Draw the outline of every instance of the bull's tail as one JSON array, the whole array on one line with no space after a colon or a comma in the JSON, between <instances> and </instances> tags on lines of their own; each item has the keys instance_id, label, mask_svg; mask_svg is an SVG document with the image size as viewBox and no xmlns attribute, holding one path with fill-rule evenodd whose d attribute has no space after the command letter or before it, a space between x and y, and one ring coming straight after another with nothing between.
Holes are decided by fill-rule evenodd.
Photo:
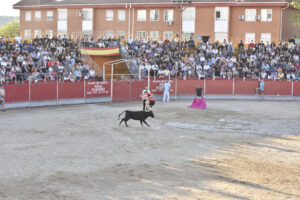
<instances>
[{"instance_id":1,"label":"bull's tail","mask_svg":"<svg viewBox=\"0 0 300 200\"><path fill-rule=\"evenodd\" d=\"M126 110L124 111L118 115L118 120L120 120L120 116L124 113L126 112Z\"/></svg>"}]
</instances>

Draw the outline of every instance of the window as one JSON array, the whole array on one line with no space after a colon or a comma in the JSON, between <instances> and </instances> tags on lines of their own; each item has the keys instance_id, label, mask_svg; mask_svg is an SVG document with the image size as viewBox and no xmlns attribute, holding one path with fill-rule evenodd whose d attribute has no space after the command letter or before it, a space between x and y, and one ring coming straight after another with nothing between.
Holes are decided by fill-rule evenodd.
<instances>
[{"instance_id":1,"label":"window","mask_svg":"<svg viewBox=\"0 0 300 200\"><path fill-rule=\"evenodd\" d=\"M164 40L173 40L173 32L166 32L168 31L164 32Z\"/></svg>"},{"instance_id":2,"label":"window","mask_svg":"<svg viewBox=\"0 0 300 200\"><path fill-rule=\"evenodd\" d=\"M137 21L146 21L146 10L138 10L137 13Z\"/></svg>"},{"instance_id":3,"label":"window","mask_svg":"<svg viewBox=\"0 0 300 200\"><path fill-rule=\"evenodd\" d=\"M41 36L41 30L34 30L34 38L40 38Z\"/></svg>"},{"instance_id":4,"label":"window","mask_svg":"<svg viewBox=\"0 0 300 200\"><path fill-rule=\"evenodd\" d=\"M31 21L31 11L26 11L25 14L25 21Z\"/></svg>"},{"instance_id":5,"label":"window","mask_svg":"<svg viewBox=\"0 0 300 200\"><path fill-rule=\"evenodd\" d=\"M164 20L167 21L173 21L173 14L174 16L173 10L164 10Z\"/></svg>"},{"instance_id":6,"label":"window","mask_svg":"<svg viewBox=\"0 0 300 200\"><path fill-rule=\"evenodd\" d=\"M35 21L41 21L41 11L35 11Z\"/></svg>"},{"instance_id":7,"label":"window","mask_svg":"<svg viewBox=\"0 0 300 200\"><path fill-rule=\"evenodd\" d=\"M113 38L114 36L113 31L106 31L106 38Z\"/></svg>"},{"instance_id":8,"label":"window","mask_svg":"<svg viewBox=\"0 0 300 200\"><path fill-rule=\"evenodd\" d=\"M85 7L82 11L82 19L85 21L92 21L93 19L93 9L85 9Z\"/></svg>"},{"instance_id":9,"label":"window","mask_svg":"<svg viewBox=\"0 0 300 200\"><path fill-rule=\"evenodd\" d=\"M53 30L46 30L46 36L51 39L52 37L53 39Z\"/></svg>"},{"instance_id":10,"label":"window","mask_svg":"<svg viewBox=\"0 0 300 200\"><path fill-rule=\"evenodd\" d=\"M67 9L58 9L58 16L57 31L57 35L62 37L66 35L67 35Z\"/></svg>"},{"instance_id":11,"label":"window","mask_svg":"<svg viewBox=\"0 0 300 200\"><path fill-rule=\"evenodd\" d=\"M256 9L246 9L245 12L245 21L256 21Z\"/></svg>"},{"instance_id":12,"label":"window","mask_svg":"<svg viewBox=\"0 0 300 200\"><path fill-rule=\"evenodd\" d=\"M187 40L193 39L194 41L195 34L193 33L184 33L182 34L182 38L183 42L185 40L189 41Z\"/></svg>"},{"instance_id":13,"label":"window","mask_svg":"<svg viewBox=\"0 0 300 200\"><path fill-rule=\"evenodd\" d=\"M67 9L58 9L58 20L61 21L66 21L67 19Z\"/></svg>"},{"instance_id":14,"label":"window","mask_svg":"<svg viewBox=\"0 0 300 200\"><path fill-rule=\"evenodd\" d=\"M122 40L126 39L125 38L125 31L117 31L117 36Z\"/></svg>"},{"instance_id":15,"label":"window","mask_svg":"<svg viewBox=\"0 0 300 200\"><path fill-rule=\"evenodd\" d=\"M216 32L215 35L215 41L222 42L225 40L223 39L227 40L228 38L228 33L226 32Z\"/></svg>"},{"instance_id":16,"label":"window","mask_svg":"<svg viewBox=\"0 0 300 200\"><path fill-rule=\"evenodd\" d=\"M66 37L67 35L67 31L65 30L60 30L57 32L57 36L60 37Z\"/></svg>"},{"instance_id":17,"label":"window","mask_svg":"<svg viewBox=\"0 0 300 200\"><path fill-rule=\"evenodd\" d=\"M228 7L216 7L215 10L215 20L222 20L227 21L228 19L228 15L229 11Z\"/></svg>"},{"instance_id":18,"label":"window","mask_svg":"<svg viewBox=\"0 0 300 200\"><path fill-rule=\"evenodd\" d=\"M113 21L114 15L114 14L113 10L106 10L106 21Z\"/></svg>"},{"instance_id":19,"label":"window","mask_svg":"<svg viewBox=\"0 0 300 200\"><path fill-rule=\"evenodd\" d=\"M126 17L126 13L125 10L118 10L118 21L125 21Z\"/></svg>"},{"instance_id":20,"label":"window","mask_svg":"<svg viewBox=\"0 0 300 200\"><path fill-rule=\"evenodd\" d=\"M150 10L150 21L159 21L159 10Z\"/></svg>"},{"instance_id":21,"label":"window","mask_svg":"<svg viewBox=\"0 0 300 200\"><path fill-rule=\"evenodd\" d=\"M272 21L272 9L261 9L261 21L265 21L268 22Z\"/></svg>"},{"instance_id":22,"label":"window","mask_svg":"<svg viewBox=\"0 0 300 200\"><path fill-rule=\"evenodd\" d=\"M47 11L47 13L46 20L49 21L53 21L53 11Z\"/></svg>"},{"instance_id":23,"label":"window","mask_svg":"<svg viewBox=\"0 0 300 200\"><path fill-rule=\"evenodd\" d=\"M185 9L182 14L182 19L183 21L188 20L195 20L195 12L196 14L195 9L195 7L189 7Z\"/></svg>"},{"instance_id":24,"label":"window","mask_svg":"<svg viewBox=\"0 0 300 200\"><path fill-rule=\"evenodd\" d=\"M25 30L24 33L24 39L31 39L31 30Z\"/></svg>"},{"instance_id":25,"label":"window","mask_svg":"<svg viewBox=\"0 0 300 200\"><path fill-rule=\"evenodd\" d=\"M266 44L269 43L271 43L271 33L261 33L261 41Z\"/></svg>"},{"instance_id":26,"label":"window","mask_svg":"<svg viewBox=\"0 0 300 200\"><path fill-rule=\"evenodd\" d=\"M137 34L138 39L146 39L146 32L144 31L138 31Z\"/></svg>"},{"instance_id":27,"label":"window","mask_svg":"<svg viewBox=\"0 0 300 200\"><path fill-rule=\"evenodd\" d=\"M249 44L253 42L254 44L255 42L255 33L246 33L245 36L245 44Z\"/></svg>"},{"instance_id":28,"label":"window","mask_svg":"<svg viewBox=\"0 0 300 200\"><path fill-rule=\"evenodd\" d=\"M221 18L221 12L220 11L216 11L216 20L220 20Z\"/></svg>"},{"instance_id":29,"label":"window","mask_svg":"<svg viewBox=\"0 0 300 200\"><path fill-rule=\"evenodd\" d=\"M182 14L182 32L185 33L194 33L195 31L195 23L196 17L195 19L196 8L194 7L189 7L185 9Z\"/></svg>"},{"instance_id":30,"label":"window","mask_svg":"<svg viewBox=\"0 0 300 200\"><path fill-rule=\"evenodd\" d=\"M158 40L159 38L159 32L157 31L150 31L150 40Z\"/></svg>"},{"instance_id":31,"label":"window","mask_svg":"<svg viewBox=\"0 0 300 200\"><path fill-rule=\"evenodd\" d=\"M82 31L83 35L87 36L91 36L92 35L93 27L93 8L83 8L82 11Z\"/></svg>"}]
</instances>

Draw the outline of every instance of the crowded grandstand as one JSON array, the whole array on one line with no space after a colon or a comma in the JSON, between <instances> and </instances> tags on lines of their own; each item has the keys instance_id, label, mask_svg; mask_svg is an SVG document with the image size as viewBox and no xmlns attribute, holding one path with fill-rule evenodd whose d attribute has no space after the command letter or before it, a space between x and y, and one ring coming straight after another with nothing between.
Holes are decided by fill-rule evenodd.
<instances>
[{"instance_id":1,"label":"crowded grandstand","mask_svg":"<svg viewBox=\"0 0 300 200\"><path fill-rule=\"evenodd\" d=\"M80 47L101 48L106 48L120 46L121 55L124 59L131 60L129 67L131 71L138 69L143 76L147 76L148 70L151 76L162 77L196 77L200 79L211 78L253 78L281 80L285 79L290 80L300 80L300 47L294 43L281 42L277 45L274 43L252 42L246 46L241 40L236 47L231 41L213 42L210 41L197 43L193 40L186 40L182 42L165 40L166 41L135 40L129 39L125 42L115 38L99 38L95 40L92 38L83 38L79 40L73 40L70 38L53 36L50 40L48 37L36 38L31 41L23 40L19 38L11 40L1 37L0 44L0 61L1 65L0 76L1 84L18 83L22 83L26 80L31 80L37 82L43 80L75 81L82 79L91 79L96 77L95 71L81 55Z\"/></svg>"}]
</instances>

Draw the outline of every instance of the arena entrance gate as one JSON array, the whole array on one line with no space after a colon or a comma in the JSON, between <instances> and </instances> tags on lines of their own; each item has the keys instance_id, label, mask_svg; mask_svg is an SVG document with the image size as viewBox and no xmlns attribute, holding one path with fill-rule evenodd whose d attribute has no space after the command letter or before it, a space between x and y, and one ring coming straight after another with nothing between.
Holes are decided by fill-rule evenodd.
<instances>
[{"instance_id":1,"label":"arena entrance gate","mask_svg":"<svg viewBox=\"0 0 300 200\"><path fill-rule=\"evenodd\" d=\"M141 91L147 86L148 89L150 89L150 66L148 67L147 80L145 80L142 76L141 71L135 60L134 60L118 59L120 60L111 61L104 63L102 68L103 74L103 80L105 81L110 78L111 91L110 92L111 98L111 102L116 101L122 101L139 100ZM132 74L118 74L114 72L115 70L114 69L117 64L121 64L122 63L126 63L126 65L131 73ZM137 66L137 70L130 69L133 67L134 63L136 68ZM105 67L110 65L110 69ZM147 63L141 62L145 65Z\"/></svg>"}]
</instances>

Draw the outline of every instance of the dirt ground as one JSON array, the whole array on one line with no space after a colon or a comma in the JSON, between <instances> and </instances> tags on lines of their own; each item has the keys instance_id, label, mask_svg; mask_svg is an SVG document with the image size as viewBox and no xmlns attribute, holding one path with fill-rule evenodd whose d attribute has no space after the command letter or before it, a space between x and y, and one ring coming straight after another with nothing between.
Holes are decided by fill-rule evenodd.
<instances>
[{"instance_id":1,"label":"dirt ground","mask_svg":"<svg viewBox=\"0 0 300 200\"><path fill-rule=\"evenodd\" d=\"M199 110L186 108L192 101L181 101L165 103L158 101L153 110L156 118L147 120L151 127L142 127L138 121L128 121L130 128L118 124L118 114L125 110L140 110L141 102L80 105L8 110L0 115L0 200L136 200L140 199L153 200L159 199L168 200L204 200L208 199L213 200L223 199L260 200L300 199L300 102L238 101L210 101L206 110Z\"/></svg>"}]
</instances>

